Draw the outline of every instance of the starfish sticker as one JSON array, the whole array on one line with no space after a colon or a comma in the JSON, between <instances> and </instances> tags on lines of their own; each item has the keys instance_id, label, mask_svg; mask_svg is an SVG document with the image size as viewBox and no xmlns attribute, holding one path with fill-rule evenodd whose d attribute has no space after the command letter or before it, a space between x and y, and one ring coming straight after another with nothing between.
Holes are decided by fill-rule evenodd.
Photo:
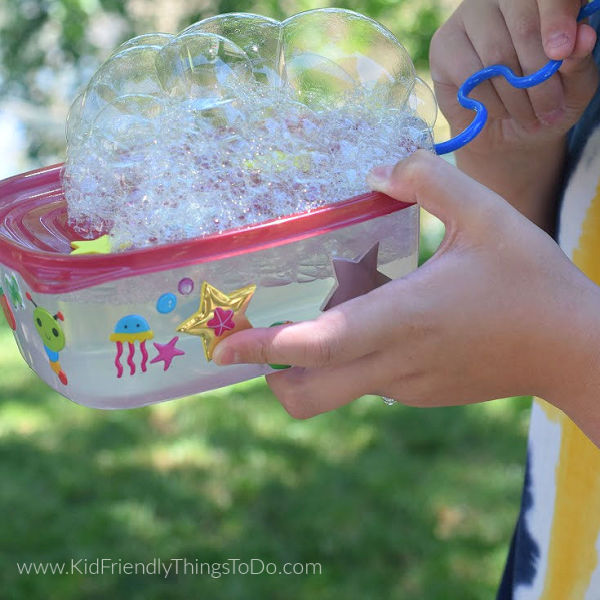
<instances>
[{"instance_id":1,"label":"starfish sticker","mask_svg":"<svg viewBox=\"0 0 600 600\"><path fill-rule=\"evenodd\" d=\"M170 367L173 360L176 356L181 356L186 355L184 351L177 348L176 345L180 337L176 336L166 344L163 344L152 342L158 352L157 356L149 362L152 364L162 361L164 362L164 371L167 371Z\"/></svg>"},{"instance_id":2,"label":"starfish sticker","mask_svg":"<svg viewBox=\"0 0 600 600\"><path fill-rule=\"evenodd\" d=\"M72 241L71 244L72 250L71 255L107 254L110 254L112 250L111 245L111 240L109 235L105 235L93 240L88 240Z\"/></svg>"},{"instance_id":3,"label":"starfish sticker","mask_svg":"<svg viewBox=\"0 0 600 600\"><path fill-rule=\"evenodd\" d=\"M379 241L360 257L354 260L342 258L333 258L332 262L337 282L322 305L321 311L325 311L344 302L369 292L390 281L391 279L377 270L379 243Z\"/></svg>"},{"instance_id":4,"label":"starfish sticker","mask_svg":"<svg viewBox=\"0 0 600 600\"><path fill-rule=\"evenodd\" d=\"M226 294L205 281L201 285L200 302L198 310L177 327L177 331L201 337L206 358L211 362L214 349L219 342L235 332L252 327L245 314L247 307L256 288L256 285L250 285Z\"/></svg>"},{"instance_id":5,"label":"starfish sticker","mask_svg":"<svg viewBox=\"0 0 600 600\"><path fill-rule=\"evenodd\" d=\"M207 326L211 328L215 331L215 335L218 337L222 336L225 331L234 329L235 325L233 320L234 311L230 309L226 310L218 306L214 311L214 318L207 322Z\"/></svg>"}]
</instances>

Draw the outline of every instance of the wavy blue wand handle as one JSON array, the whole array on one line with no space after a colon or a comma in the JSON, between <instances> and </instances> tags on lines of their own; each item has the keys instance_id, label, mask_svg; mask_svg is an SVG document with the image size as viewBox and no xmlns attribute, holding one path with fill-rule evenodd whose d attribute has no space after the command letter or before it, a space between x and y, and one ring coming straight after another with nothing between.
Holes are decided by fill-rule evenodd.
<instances>
[{"instance_id":1,"label":"wavy blue wand handle","mask_svg":"<svg viewBox=\"0 0 600 600\"><path fill-rule=\"evenodd\" d=\"M504 65L494 65L484 68L470 76L460 87L457 94L458 103L465 108L476 111L475 117L469 126L461 133L447 141L435 144L434 148L436 153L440 155L458 150L474 139L482 130L487 120L488 113L484 104L477 100L468 97L470 92L481 83L494 77L501 75L514 87L522 89L532 87L545 81L555 74L562 65L562 61L551 60L539 70L527 76L516 76L511 69ZM579 21L589 16L600 9L600 0L593 0L579 11L577 19Z\"/></svg>"}]
</instances>

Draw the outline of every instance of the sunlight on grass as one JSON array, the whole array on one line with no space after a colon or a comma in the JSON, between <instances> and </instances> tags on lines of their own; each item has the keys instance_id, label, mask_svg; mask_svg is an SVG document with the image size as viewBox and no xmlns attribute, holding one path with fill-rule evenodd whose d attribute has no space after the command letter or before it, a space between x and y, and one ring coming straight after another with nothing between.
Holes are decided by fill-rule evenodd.
<instances>
[{"instance_id":1,"label":"sunlight on grass","mask_svg":"<svg viewBox=\"0 0 600 600\"><path fill-rule=\"evenodd\" d=\"M42 412L29 410L16 400L12 401L4 402L0 406L0 437L10 434L15 434L27 436L40 431L45 430L54 426L53 422L49 415Z\"/></svg>"},{"instance_id":2,"label":"sunlight on grass","mask_svg":"<svg viewBox=\"0 0 600 600\"><path fill-rule=\"evenodd\" d=\"M120 524L128 534L151 540L167 533L169 525L160 519L150 502L130 501L126 500L124 501L116 502L108 507L108 513L117 525Z\"/></svg>"}]
</instances>

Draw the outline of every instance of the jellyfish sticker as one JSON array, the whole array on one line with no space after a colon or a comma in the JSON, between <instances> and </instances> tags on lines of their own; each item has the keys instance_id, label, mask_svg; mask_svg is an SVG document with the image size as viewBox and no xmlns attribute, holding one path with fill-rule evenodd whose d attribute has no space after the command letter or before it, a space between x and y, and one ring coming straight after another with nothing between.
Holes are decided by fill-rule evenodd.
<instances>
[{"instance_id":1,"label":"jellyfish sticker","mask_svg":"<svg viewBox=\"0 0 600 600\"><path fill-rule=\"evenodd\" d=\"M123 374L123 367L121 363L121 358L123 354L123 343L127 342L129 351L127 359L127 363L130 368L130 375L134 375L136 371L136 366L134 361L135 349L135 343L138 342L142 358L140 365L142 372L147 372L147 367L148 353L146 347L146 341L153 339L154 335L147 321L142 317L138 315L127 315L119 320L115 326L114 333L110 335L110 341L116 342L117 352L114 363L117 369L117 378L121 378Z\"/></svg>"},{"instance_id":2,"label":"jellyfish sticker","mask_svg":"<svg viewBox=\"0 0 600 600\"><path fill-rule=\"evenodd\" d=\"M58 321L64 321L64 317L60 311L54 315L45 309L38 306L27 291L26 297L35 306L33 314L34 324L39 335L42 340L46 354L48 358L50 366L57 376L62 384L66 386L68 383L67 377L61 367L59 360L59 352L64 349L66 342L64 333Z\"/></svg>"}]
</instances>

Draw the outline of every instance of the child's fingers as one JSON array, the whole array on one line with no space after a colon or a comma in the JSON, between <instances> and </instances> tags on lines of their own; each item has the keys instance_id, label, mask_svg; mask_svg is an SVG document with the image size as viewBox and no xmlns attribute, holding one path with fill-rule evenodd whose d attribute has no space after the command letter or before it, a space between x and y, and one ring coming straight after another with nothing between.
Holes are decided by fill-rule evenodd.
<instances>
[{"instance_id":1,"label":"child's fingers","mask_svg":"<svg viewBox=\"0 0 600 600\"><path fill-rule=\"evenodd\" d=\"M470 122L473 117L472 112L459 105L456 97L458 88L473 73L484 67L463 27L457 25L458 18L454 17L436 32L432 39L430 47L430 58L431 74L440 106L453 125ZM470 95L484 104L491 116L501 118L507 115L502 103L493 86L490 82L486 81L477 86ZM460 56L460 60L455 59Z\"/></svg>"},{"instance_id":2,"label":"child's fingers","mask_svg":"<svg viewBox=\"0 0 600 600\"><path fill-rule=\"evenodd\" d=\"M286 364L304 367L319 367L339 364L359 358L380 348L390 336L390 324L384 315L388 303L377 293L379 289L373 292L348 301L327 311L314 320L276 327L248 329L230 336L218 344L213 355L214 363L221 365L243 363L272 364Z\"/></svg>"},{"instance_id":3,"label":"child's fingers","mask_svg":"<svg viewBox=\"0 0 600 600\"><path fill-rule=\"evenodd\" d=\"M577 25L576 18L582 4L575 0L537 0L540 17L541 34L544 49L547 56L555 60L561 60L570 56L575 46Z\"/></svg>"},{"instance_id":4,"label":"child's fingers","mask_svg":"<svg viewBox=\"0 0 600 600\"><path fill-rule=\"evenodd\" d=\"M415 301L414 288L410 282L418 281L418 276L394 281L327 311L317 319L300 323L270 328L244 330L227 338L215 348L213 359L219 365L239 363L286 364L303 367L319 367L340 365L360 358L391 345L393 340L409 338L414 324L420 313L420 308ZM410 203L418 202L448 225L445 248L450 248L458 232L474 240L489 236L489 231L498 228L507 211L515 211L494 193L462 173L442 159L426 151L420 151L394 166L372 171L370 180L372 187L400 200ZM504 211L497 210L504 205Z\"/></svg>"},{"instance_id":5,"label":"child's fingers","mask_svg":"<svg viewBox=\"0 0 600 600\"><path fill-rule=\"evenodd\" d=\"M398 200L409 203L418 203L445 223L448 229L459 230L466 235L477 233L486 228L480 217L487 215L498 220L503 216L495 209L501 206L512 212L508 204L496 194L441 158L423 150L419 150L408 158L401 161L393 167L375 167L366 178L372 189L380 191ZM488 225L494 228L494 223Z\"/></svg>"},{"instance_id":6,"label":"child's fingers","mask_svg":"<svg viewBox=\"0 0 600 600\"><path fill-rule=\"evenodd\" d=\"M517 1L519 2L509 2L503 9L503 13L518 59L523 74L527 75L536 71L546 64L548 60L543 47L540 35L540 21L537 7L534 3ZM528 96L533 113L542 123L558 118L563 108L564 96L560 78L553 77L543 83L532 87L524 91Z\"/></svg>"},{"instance_id":7,"label":"child's fingers","mask_svg":"<svg viewBox=\"0 0 600 600\"><path fill-rule=\"evenodd\" d=\"M581 24L577 30L576 43L571 57L565 60L559 72L564 85L568 108L574 111L580 111L588 104L598 85L598 69L593 59L592 53L596 40L596 33L593 28L585 24Z\"/></svg>"},{"instance_id":8,"label":"child's fingers","mask_svg":"<svg viewBox=\"0 0 600 600\"><path fill-rule=\"evenodd\" d=\"M504 17L497 6L487 2L480 2L471 4L471 10L465 13L465 27L475 50L484 66L490 66L496 64L502 64L510 67L517 76L522 74L521 64L513 43L510 32ZM507 113L522 125L535 124L536 116L528 95L526 91L514 87L507 82L504 77L494 77L491 82ZM491 114L492 119L497 115Z\"/></svg>"},{"instance_id":9,"label":"child's fingers","mask_svg":"<svg viewBox=\"0 0 600 600\"><path fill-rule=\"evenodd\" d=\"M388 375L389 367L382 366L382 358L380 353L374 353L336 367L314 368L296 368L268 375L266 379L272 390L289 414L294 418L303 419L340 407L364 395L375 393L382 385Z\"/></svg>"}]
</instances>

